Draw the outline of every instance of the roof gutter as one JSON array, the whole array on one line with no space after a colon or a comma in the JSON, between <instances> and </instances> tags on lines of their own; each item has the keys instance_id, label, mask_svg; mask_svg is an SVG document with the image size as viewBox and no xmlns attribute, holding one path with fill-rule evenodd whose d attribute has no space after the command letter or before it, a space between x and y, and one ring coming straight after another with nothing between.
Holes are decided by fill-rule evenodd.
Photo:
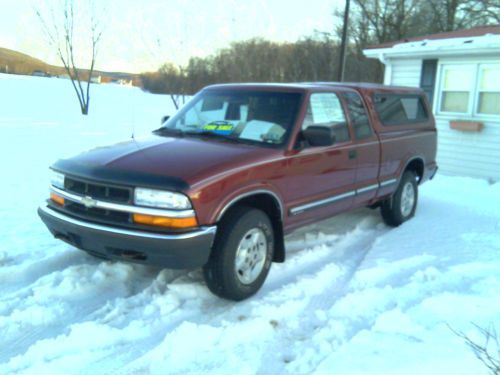
<instances>
[{"instance_id":1,"label":"roof gutter","mask_svg":"<svg viewBox=\"0 0 500 375\"><path fill-rule=\"evenodd\" d=\"M382 63L386 62L388 58L399 57L421 57L425 56L434 57L439 57L461 55L467 54L468 55L497 55L500 51L500 43L495 43L490 45L484 45L480 47L472 45L470 46L462 46L459 48L455 47L437 46L433 48L423 46L421 47L396 48L368 49L363 50L363 54L368 58L374 58L379 59Z\"/></svg>"}]
</instances>

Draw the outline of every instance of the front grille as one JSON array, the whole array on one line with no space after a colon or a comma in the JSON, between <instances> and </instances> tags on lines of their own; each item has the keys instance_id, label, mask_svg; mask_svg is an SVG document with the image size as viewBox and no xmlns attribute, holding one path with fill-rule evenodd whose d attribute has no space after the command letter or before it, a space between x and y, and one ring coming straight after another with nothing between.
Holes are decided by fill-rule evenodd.
<instances>
[{"instance_id":1,"label":"front grille","mask_svg":"<svg viewBox=\"0 0 500 375\"><path fill-rule=\"evenodd\" d=\"M65 181L65 189L66 191L80 195L89 196L94 199L117 203L132 203L132 188L112 186L104 184L95 183L66 176Z\"/></svg>"},{"instance_id":2,"label":"front grille","mask_svg":"<svg viewBox=\"0 0 500 375\"><path fill-rule=\"evenodd\" d=\"M93 199L103 201L121 204L132 204L133 196L133 189L126 187L109 185L104 183L96 183L92 181L66 176L65 179L65 190L70 193L73 193L80 196L88 196ZM65 202L64 209L67 213L80 218L102 223L117 224L129 224L132 222L130 213L96 208L89 208L84 205L67 199Z\"/></svg>"},{"instance_id":3,"label":"front grille","mask_svg":"<svg viewBox=\"0 0 500 375\"><path fill-rule=\"evenodd\" d=\"M82 204L66 199L63 207L49 200L49 203L53 209L69 216L96 223L152 232L179 233L187 232L191 228L181 229L154 227L134 223L132 219L132 213L98 208L93 207L89 208ZM81 196L88 196L97 200L126 205L133 205L133 187L128 187L104 184L77 178L65 176L65 191Z\"/></svg>"},{"instance_id":4,"label":"front grille","mask_svg":"<svg viewBox=\"0 0 500 375\"><path fill-rule=\"evenodd\" d=\"M66 199L64 207L66 210L79 217L97 220L97 221L101 222L118 223L131 223L131 214L126 212L114 211L97 208L88 208L81 204L67 200Z\"/></svg>"}]
</instances>

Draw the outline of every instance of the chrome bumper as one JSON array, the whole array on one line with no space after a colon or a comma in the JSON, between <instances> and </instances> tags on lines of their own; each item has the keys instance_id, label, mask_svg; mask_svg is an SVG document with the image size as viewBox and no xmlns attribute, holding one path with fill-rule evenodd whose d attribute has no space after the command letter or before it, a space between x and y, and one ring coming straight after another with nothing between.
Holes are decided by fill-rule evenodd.
<instances>
[{"instance_id":1,"label":"chrome bumper","mask_svg":"<svg viewBox=\"0 0 500 375\"><path fill-rule=\"evenodd\" d=\"M50 231L55 237L92 254L104 258L122 260L163 266L170 268L189 268L201 266L207 262L209 257L216 231L216 226L201 227L191 232L176 234L165 234L136 230L132 230L103 225L76 219L60 213L43 204L38 210L39 215Z\"/></svg>"}]
</instances>

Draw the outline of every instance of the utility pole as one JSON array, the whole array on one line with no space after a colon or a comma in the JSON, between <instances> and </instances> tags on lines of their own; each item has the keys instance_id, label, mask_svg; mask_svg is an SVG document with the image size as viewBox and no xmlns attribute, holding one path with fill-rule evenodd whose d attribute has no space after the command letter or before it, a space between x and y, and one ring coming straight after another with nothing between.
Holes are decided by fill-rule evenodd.
<instances>
[{"instance_id":1,"label":"utility pole","mask_svg":"<svg viewBox=\"0 0 500 375\"><path fill-rule=\"evenodd\" d=\"M350 0L346 0L344 15L344 19L342 35L340 50L340 54L339 65L337 80L338 82L342 82L344 80L345 60L345 56L347 40L347 31L348 27L349 15Z\"/></svg>"}]
</instances>

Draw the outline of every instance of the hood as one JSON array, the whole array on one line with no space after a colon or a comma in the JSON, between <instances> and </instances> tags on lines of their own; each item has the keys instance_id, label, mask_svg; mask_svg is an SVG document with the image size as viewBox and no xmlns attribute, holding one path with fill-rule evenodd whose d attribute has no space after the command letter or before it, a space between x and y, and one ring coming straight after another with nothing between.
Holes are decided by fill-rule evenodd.
<instances>
[{"instance_id":1,"label":"hood","mask_svg":"<svg viewBox=\"0 0 500 375\"><path fill-rule=\"evenodd\" d=\"M266 159L277 150L245 144L193 137L172 138L153 135L145 139L137 139L91 150L71 158L58 161L52 168L68 174L113 183L140 186L159 187L176 190L184 190L206 178Z\"/></svg>"}]
</instances>

